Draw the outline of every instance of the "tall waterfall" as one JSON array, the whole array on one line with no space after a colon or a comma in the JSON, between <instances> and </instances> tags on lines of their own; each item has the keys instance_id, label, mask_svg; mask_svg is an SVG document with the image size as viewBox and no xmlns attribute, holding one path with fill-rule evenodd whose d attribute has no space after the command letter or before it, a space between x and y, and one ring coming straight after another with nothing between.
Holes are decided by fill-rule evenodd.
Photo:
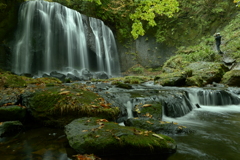
<instances>
[{"instance_id":1,"label":"tall waterfall","mask_svg":"<svg viewBox=\"0 0 240 160\"><path fill-rule=\"evenodd\" d=\"M22 4L19 11L19 25L16 34L16 38L13 45L13 52L12 71L18 74L23 73L31 73L35 75L37 74L48 73L52 71L60 71L65 72L74 69L76 70L87 69L94 72L103 71L111 75L119 75L120 71L118 55L114 37L112 31L100 20L93 18L89 18L77 12L57 3L52 3L41 0L37 0L35 1L29 1Z\"/></svg>"}]
</instances>

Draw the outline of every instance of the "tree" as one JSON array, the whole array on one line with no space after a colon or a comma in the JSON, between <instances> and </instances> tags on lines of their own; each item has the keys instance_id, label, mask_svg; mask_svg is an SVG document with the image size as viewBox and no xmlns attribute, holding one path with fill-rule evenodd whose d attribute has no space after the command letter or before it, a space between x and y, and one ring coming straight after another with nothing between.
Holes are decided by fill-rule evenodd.
<instances>
[{"instance_id":1,"label":"tree","mask_svg":"<svg viewBox=\"0 0 240 160\"><path fill-rule=\"evenodd\" d=\"M147 25L151 27L153 27L157 25L155 21L155 17L158 16L166 16L170 18L172 17L174 13L179 11L179 7L178 9L179 4L177 0L160 0L162 1L156 0L140 0L135 3L136 8L133 13L132 13L129 15L131 20L133 21L131 34L132 34L134 39L137 39L139 35L144 35L145 31L143 28L143 24L142 23L143 21L147 21Z\"/></svg>"}]
</instances>

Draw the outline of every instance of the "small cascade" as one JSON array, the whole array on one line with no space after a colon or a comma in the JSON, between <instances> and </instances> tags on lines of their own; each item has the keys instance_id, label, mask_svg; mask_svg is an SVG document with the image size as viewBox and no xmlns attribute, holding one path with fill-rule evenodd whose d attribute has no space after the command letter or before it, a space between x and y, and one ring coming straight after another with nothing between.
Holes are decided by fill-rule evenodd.
<instances>
[{"instance_id":1,"label":"small cascade","mask_svg":"<svg viewBox=\"0 0 240 160\"><path fill-rule=\"evenodd\" d=\"M201 90L197 92L197 94L198 100L200 105L217 106L230 105L236 105L240 104L240 98L236 95L234 95L234 94L224 90Z\"/></svg>"},{"instance_id":2,"label":"small cascade","mask_svg":"<svg viewBox=\"0 0 240 160\"><path fill-rule=\"evenodd\" d=\"M93 18L88 18L78 12L56 3L43 1L44 0L37 0L35 1L29 1L22 4L19 11L19 23L13 47L12 71L18 74L25 73L30 73L34 75L38 75L44 73L49 73L53 71L68 72L69 68L79 71L86 68L91 71L96 72L102 71L112 75L119 75L120 71L118 55L114 37L112 31L100 20Z\"/></svg>"},{"instance_id":3,"label":"small cascade","mask_svg":"<svg viewBox=\"0 0 240 160\"><path fill-rule=\"evenodd\" d=\"M130 101L126 101L128 102L124 104L127 110L128 116L128 118L133 118L133 112L132 111L133 107L131 102Z\"/></svg>"}]
</instances>

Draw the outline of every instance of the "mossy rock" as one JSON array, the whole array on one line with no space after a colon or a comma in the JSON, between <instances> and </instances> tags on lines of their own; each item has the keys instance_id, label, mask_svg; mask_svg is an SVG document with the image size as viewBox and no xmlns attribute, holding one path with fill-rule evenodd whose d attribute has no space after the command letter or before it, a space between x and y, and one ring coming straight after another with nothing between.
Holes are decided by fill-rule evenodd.
<instances>
[{"instance_id":1,"label":"mossy rock","mask_svg":"<svg viewBox=\"0 0 240 160\"><path fill-rule=\"evenodd\" d=\"M148 103L140 105L136 105L134 108L134 112L137 116L138 117L153 118L160 120L162 119L162 104L160 103L152 102L154 103L149 102L151 103Z\"/></svg>"},{"instance_id":2,"label":"mossy rock","mask_svg":"<svg viewBox=\"0 0 240 160\"><path fill-rule=\"evenodd\" d=\"M132 86L128 84L123 83L119 81L116 81L110 84L116 85L116 87L127 89L132 89Z\"/></svg>"},{"instance_id":3,"label":"mossy rock","mask_svg":"<svg viewBox=\"0 0 240 160\"><path fill-rule=\"evenodd\" d=\"M129 118L123 123L127 126L135 127L143 129L150 130L156 133L167 134L187 134L195 132L194 130L189 129L185 126L178 125L178 123L174 122L160 121L156 119L150 118Z\"/></svg>"},{"instance_id":4,"label":"mossy rock","mask_svg":"<svg viewBox=\"0 0 240 160\"><path fill-rule=\"evenodd\" d=\"M2 72L4 71L0 72L0 87L4 87L6 88L11 87L15 88L16 87L26 87L26 83L21 76L15 75L9 72Z\"/></svg>"},{"instance_id":5,"label":"mossy rock","mask_svg":"<svg viewBox=\"0 0 240 160\"><path fill-rule=\"evenodd\" d=\"M176 144L173 139L167 136L153 133L154 132L132 127L128 127L120 126L115 123L106 121L105 119L89 118L81 118L73 121L65 127L65 132L69 141L70 146L74 149L81 154L88 154L92 153L101 156L114 156L123 155L123 154L127 156L132 155L136 156L139 155L159 155L160 159L161 155L174 153L176 150Z\"/></svg>"},{"instance_id":6,"label":"mossy rock","mask_svg":"<svg viewBox=\"0 0 240 160\"><path fill-rule=\"evenodd\" d=\"M185 68L185 69L190 70L192 70L192 76L187 77L186 84L188 86L197 86L201 87L206 85L207 84L211 84L214 82L218 83L219 82L220 82L224 74L229 70L225 65L221 63L211 62L194 62L196 63L192 63Z\"/></svg>"},{"instance_id":7,"label":"mossy rock","mask_svg":"<svg viewBox=\"0 0 240 160\"><path fill-rule=\"evenodd\" d=\"M172 73L163 73L159 75L155 76L154 81L155 84L159 84L163 86L183 86L185 85L185 81L189 73L186 71L176 71Z\"/></svg>"},{"instance_id":8,"label":"mossy rock","mask_svg":"<svg viewBox=\"0 0 240 160\"><path fill-rule=\"evenodd\" d=\"M0 119L1 123L3 121L13 121L17 120L22 121L26 118L26 108L18 106L3 106L1 107L0 108Z\"/></svg>"},{"instance_id":9,"label":"mossy rock","mask_svg":"<svg viewBox=\"0 0 240 160\"><path fill-rule=\"evenodd\" d=\"M60 87L53 87L38 91L28 98L26 106L29 110L34 118L41 123L50 126L61 127L67 124L73 120L80 117L90 116L109 119L110 120L114 120L118 116L120 112L117 107L113 107L97 94L90 91L82 85L76 85L68 87L64 86Z\"/></svg>"},{"instance_id":10,"label":"mossy rock","mask_svg":"<svg viewBox=\"0 0 240 160\"><path fill-rule=\"evenodd\" d=\"M5 137L15 135L20 132L23 127L22 123L18 121L5 121L7 122L2 122L0 126L0 137Z\"/></svg>"},{"instance_id":11,"label":"mossy rock","mask_svg":"<svg viewBox=\"0 0 240 160\"><path fill-rule=\"evenodd\" d=\"M240 82L239 84L240 80L240 70L232 70L230 71L225 73L222 79L221 83L231 86L235 86L240 87Z\"/></svg>"}]
</instances>

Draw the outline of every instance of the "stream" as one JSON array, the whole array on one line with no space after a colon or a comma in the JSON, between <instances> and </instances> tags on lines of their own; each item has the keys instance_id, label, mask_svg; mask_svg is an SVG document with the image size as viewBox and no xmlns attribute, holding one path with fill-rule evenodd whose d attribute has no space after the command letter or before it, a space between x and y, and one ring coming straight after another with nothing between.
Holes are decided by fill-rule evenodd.
<instances>
[{"instance_id":1,"label":"stream","mask_svg":"<svg viewBox=\"0 0 240 160\"><path fill-rule=\"evenodd\" d=\"M194 133L186 134L181 134L167 135L174 139L177 143L178 148L176 153L165 159L166 160L238 160L240 156L240 105L200 105L200 108L193 108L193 110L185 115L180 117L173 118L163 115L163 121L176 122L180 125L191 129L195 131ZM6 138L2 137L0 139L0 160L73 160L72 155L76 154L68 144L65 134L61 129L48 128L44 127L39 128L35 127L35 128L24 130L15 136ZM109 159L101 158L104 160L132 159L132 157L125 157L119 158L115 157ZM140 158L142 159L155 160L162 159L159 157L151 157L147 158ZM131 105L129 101L126 100L125 107ZM125 109L129 112L128 108Z\"/></svg>"}]
</instances>

